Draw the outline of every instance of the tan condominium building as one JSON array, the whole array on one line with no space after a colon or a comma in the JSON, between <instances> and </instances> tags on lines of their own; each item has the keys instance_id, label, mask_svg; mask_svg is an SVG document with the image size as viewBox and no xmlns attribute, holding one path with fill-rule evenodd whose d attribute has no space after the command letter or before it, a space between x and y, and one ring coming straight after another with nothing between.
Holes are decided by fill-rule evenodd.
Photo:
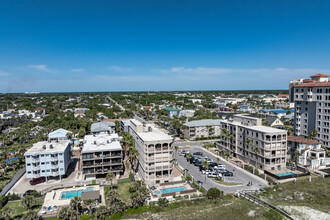
<instances>
[{"instance_id":1,"label":"tan condominium building","mask_svg":"<svg viewBox=\"0 0 330 220\"><path fill-rule=\"evenodd\" d=\"M172 181L173 177L173 148L172 144L173 140L171 136L168 135L161 131L152 124L148 124L141 119L137 117L130 120L129 132L135 140L135 146L139 153L138 160L138 171L141 176L147 184L153 184L167 182Z\"/></svg>"},{"instance_id":2,"label":"tan condominium building","mask_svg":"<svg viewBox=\"0 0 330 220\"><path fill-rule=\"evenodd\" d=\"M112 173L119 174L123 172L123 157L122 148L117 134L101 134L97 135L85 135L84 140L84 144L81 152L82 156L82 170L85 177L105 177L107 173Z\"/></svg>"},{"instance_id":3,"label":"tan condominium building","mask_svg":"<svg viewBox=\"0 0 330 220\"><path fill-rule=\"evenodd\" d=\"M320 73L309 77L312 79L302 81L303 83L294 86L293 94L295 105L294 132L296 136L300 136L307 137L310 135L313 130L317 131L315 139L320 142L328 148L330 148L330 83L328 79L329 76Z\"/></svg>"},{"instance_id":4,"label":"tan condominium building","mask_svg":"<svg viewBox=\"0 0 330 220\"><path fill-rule=\"evenodd\" d=\"M223 150L228 153L233 157L237 158L258 168L258 169L270 171L280 171L286 169L287 139L287 131L265 126L262 126L262 119L243 115L235 115L229 120L221 120L221 127L222 129L221 140L215 144L219 150Z\"/></svg>"}]
</instances>

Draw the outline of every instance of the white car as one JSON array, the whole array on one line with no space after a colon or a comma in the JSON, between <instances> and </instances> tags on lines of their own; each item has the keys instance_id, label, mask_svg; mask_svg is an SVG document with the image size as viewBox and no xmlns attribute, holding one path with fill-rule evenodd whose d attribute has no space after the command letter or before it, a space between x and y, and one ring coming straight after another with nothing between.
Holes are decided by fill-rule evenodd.
<instances>
[{"instance_id":1,"label":"white car","mask_svg":"<svg viewBox=\"0 0 330 220\"><path fill-rule=\"evenodd\" d=\"M207 175L209 178L216 178L220 176L215 172L212 172Z\"/></svg>"},{"instance_id":2,"label":"white car","mask_svg":"<svg viewBox=\"0 0 330 220\"><path fill-rule=\"evenodd\" d=\"M214 172L213 170L202 170L202 174L206 174L207 175Z\"/></svg>"},{"instance_id":3,"label":"white car","mask_svg":"<svg viewBox=\"0 0 330 220\"><path fill-rule=\"evenodd\" d=\"M203 155L198 157L202 160L207 160L209 158L205 155Z\"/></svg>"}]
</instances>

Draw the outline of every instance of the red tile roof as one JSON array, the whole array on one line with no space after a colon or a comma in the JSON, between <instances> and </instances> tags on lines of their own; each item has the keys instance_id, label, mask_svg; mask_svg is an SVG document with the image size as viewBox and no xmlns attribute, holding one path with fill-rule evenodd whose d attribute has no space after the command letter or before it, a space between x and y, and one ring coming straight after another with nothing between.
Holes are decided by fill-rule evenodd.
<instances>
[{"instance_id":1,"label":"red tile roof","mask_svg":"<svg viewBox=\"0 0 330 220\"><path fill-rule=\"evenodd\" d=\"M313 82L309 83L305 83L293 86L296 88L305 87L330 87L330 82Z\"/></svg>"},{"instance_id":2,"label":"red tile roof","mask_svg":"<svg viewBox=\"0 0 330 220\"><path fill-rule=\"evenodd\" d=\"M288 97L290 95L288 94L280 94L276 96L280 98L283 97Z\"/></svg>"},{"instance_id":3,"label":"red tile roof","mask_svg":"<svg viewBox=\"0 0 330 220\"><path fill-rule=\"evenodd\" d=\"M40 108L36 108L35 111L43 111L47 109L44 108L38 107Z\"/></svg>"},{"instance_id":4,"label":"red tile roof","mask_svg":"<svg viewBox=\"0 0 330 220\"><path fill-rule=\"evenodd\" d=\"M287 140L293 142L306 144L311 145L321 144L321 143L315 140L309 139L303 137L297 136L288 136Z\"/></svg>"},{"instance_id":5,"label":"red tile roof","mask_svg":"<svg viewBox=\"0 0 330 220\"><path fill-rule=\"evenodd\" d=\"M326 75L321 73L317 73L319 74L316 74L312 76L310 76L310 78L321 77L330 77Z\"/></svg>"}]
</instances>

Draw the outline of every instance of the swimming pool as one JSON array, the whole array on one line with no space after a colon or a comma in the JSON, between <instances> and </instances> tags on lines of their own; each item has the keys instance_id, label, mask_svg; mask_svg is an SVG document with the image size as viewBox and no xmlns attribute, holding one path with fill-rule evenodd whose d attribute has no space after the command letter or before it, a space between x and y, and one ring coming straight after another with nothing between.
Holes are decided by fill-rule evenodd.
<instances>
[{"instance_id":1,"label":"swimming pool","mask_svg":"<svg viewBox=\"0 0 330 220\"><path fill-rule=\"evenodd\" d=\"M62 192L61 197L61 199L68 199L72 198L76 196L81 197L83 191L84 192L94 191L94 187L88 187L87 189L81 190L68 191Z\"/></svg>"},{"instance_id":2,"label":"swimming pool","mask_svg":"<svg viewBox=\"0 0 330 220\"><path fill-rule=\"evenodd\" d=\"M284 172L286 173L282 173L274 174L279 177L290 176L298 174L298 172Z\"/></svg>"},{"instance_id":3,"label":"swimming pool","mask_svg":"<svg viewBox=\"0 0 330 220\"><path fill-rule=\"evenodd\" d=\"M176 187L161 189L160 190L162 194L170 193L175 192L185 191L186 189L185 187L181 186L180 187Z\"/></svg>"}]
</instances>

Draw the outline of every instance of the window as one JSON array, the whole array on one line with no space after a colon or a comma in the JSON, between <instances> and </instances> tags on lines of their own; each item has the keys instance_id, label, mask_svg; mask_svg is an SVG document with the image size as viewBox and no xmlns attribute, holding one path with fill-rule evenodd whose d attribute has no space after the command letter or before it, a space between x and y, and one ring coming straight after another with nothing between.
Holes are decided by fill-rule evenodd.
<instances>
[{"instance_id":1,"label":"window","mask_svg":"<svg viewBox=\"0 0 330 220\"><path fill-rule=\"evenodd\" d=\"M29 163L27 163L27 166L31 166L31 164Z\"/></svg>"},{"instance_id":2,"label":"window","mask_svg":"<svg viewBox=\"0 0 330 220\"><path fill-rule=\"evenodd\" d=\"M31 174L31 171L26 172L29 174Z\"/></svg>"},{"instance_id":3,"label":"window","mask_svg":"<svg viewBox=\"0 0 330 220\"><path fill-rule=\"evenodd\" d=\"M60 161L60 163L63 163L63 161Z\"/></svg>"},{"instance_id":4,"label":"window","mask_svg":"<svg viewBox=\"0 0 330 220\"><path fill-rule=\"evenodd\" d=\"M50 172L50 170L47 170L47 172Z\"/></svg>"},{"instance_id":5,"label":"window","mask_svg":"<svg viewBox=\"0 0 330 220\"><path fill-rule=\"evenodd\" d=\"M41 162L41 165L44 165L45 163L46 162Z\"/></svg>"}]
</instances>

